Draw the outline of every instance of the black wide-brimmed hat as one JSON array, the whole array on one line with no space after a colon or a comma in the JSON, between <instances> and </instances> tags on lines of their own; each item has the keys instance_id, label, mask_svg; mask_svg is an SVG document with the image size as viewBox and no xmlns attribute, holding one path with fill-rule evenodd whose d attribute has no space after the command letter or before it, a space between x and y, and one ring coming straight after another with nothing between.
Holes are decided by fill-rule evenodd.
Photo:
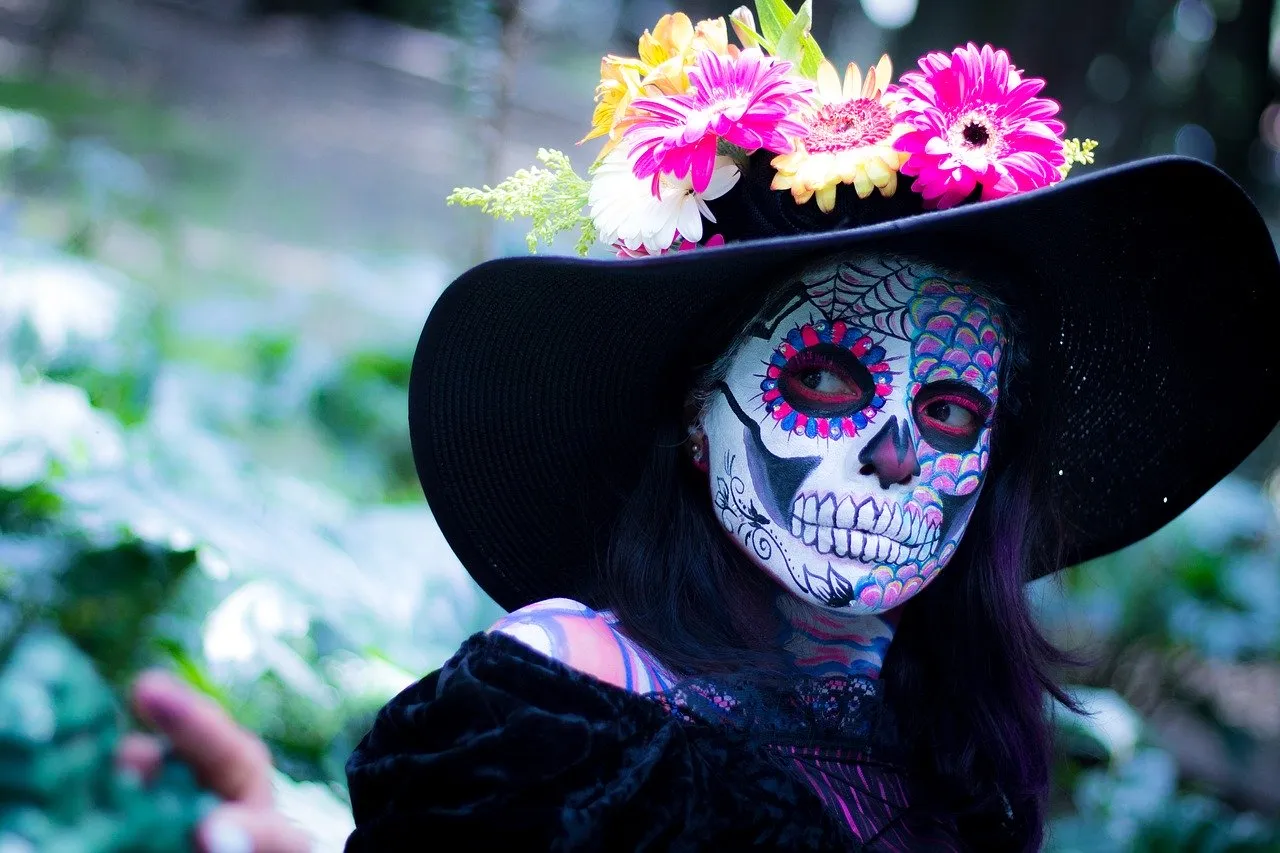
<instances>
[{"instance_id":1,"label":"black wide-brimmed hat","mask_svg":"<svg viewBox=\"0 0 1280 853\"><path fill-rule=\"evenodd\" d=\"M716 358L763 293L814 259L837 253L887 253L947 262L987 282L1021 317L1034 355L1022 410L1038 430L1054 508L1066 524L1069 561L1083 561L1131 544L1165 525L1241 462L1280 420L1280 356L1275 325L1280 315L1280 268L1268 229L1243 190L1213 166L1187 158L1159 158L1114 167L1017 196L925 213L907 192L825 215L819 226L760 176L749 174L714 207L729 245L626 261L537 256L491 261L464 273L445 290L426 322L414 361L408 398L413 455L428 502L449 544L479 584L507 609L552 596L584 597L621 501L638 478L663 418L682 402L692 368Z\"/></svg>"}]
</instances>

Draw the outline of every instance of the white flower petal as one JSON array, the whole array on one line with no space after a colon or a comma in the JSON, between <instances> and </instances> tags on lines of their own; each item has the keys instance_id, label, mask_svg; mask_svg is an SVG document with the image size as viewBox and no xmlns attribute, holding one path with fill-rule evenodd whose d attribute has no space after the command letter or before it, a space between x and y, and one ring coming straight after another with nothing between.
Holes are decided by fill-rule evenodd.
<instances>
[{"instance_id":1,"label":"white flower petal","mask_svg":"<svg viewBox=\"0 0 1280 853\"><path fill-rule=\"evenodd\" d=\"M689 195L681 206L677 229L683 238L695 243L701 241L703 233L703 226L702 217L698 202L695 196Z\"/></svg>"},{"instance_id":2,"label":"white flower petal","mask_svg":"<svg viewBox=\"0 0 1280 853\"><path fill-rule=\"evenodd\" d=\"M716 223L718 221L702 197L698 197L697 202L698 208L703 218L712 223Z\"/></svg>"},{"instance_id":3,"label":"white flower petal","mask_svg":"<svg viewBox=\"0 0 1280 853\"><path fill-rule=\"evenodd\" d=\"M716 199L727 193L737 182L740 176L740 169L731 157L724 156L717 156L716 165L707 188L701 195L703 199L712 200Z\"/></svg>"},{"instance_id":4,"label":"white flower petal","mask_svg":"<svg viewBox=\"0 0 1280 853\"><path fill-rule=\"evenodd\" d=\"M664 210L665 217L662 221L660 226L651 233L646 245L652 244L651 251L660 251L671 247L675 240L680 224L682 207L678 204L670 204Z\"/></svg>"},{"instance_id":5,"label":"white flower petal","mask_svg":"<svg viewBox=\"0 0 1280 853\"><path fill-rule=\"evenodd\" d=\"M627 249L637 250L643 247L652 252L669 246L674 237L676 211L670 208L679 200L664 188L660 199L653 196L651 180L636 178L633 172L633 159L621 149L616 149L607 156L594 173L588 197L590 212L602 242L611 245L621 242ZM658 246L668 229L672 233L664 246Z\"/></svg>"}]
</instances>

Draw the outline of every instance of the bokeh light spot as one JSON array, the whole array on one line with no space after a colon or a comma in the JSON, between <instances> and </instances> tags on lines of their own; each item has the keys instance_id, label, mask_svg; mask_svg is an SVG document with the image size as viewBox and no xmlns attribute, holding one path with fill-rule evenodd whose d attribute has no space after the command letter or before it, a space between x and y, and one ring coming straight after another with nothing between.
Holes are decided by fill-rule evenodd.
<instances>
[{"instance_id":1,"label":"bokeh light spot","mask_svg":"<svg viewBox=\"0 0 1280 853\"><path fill-rule=\"evenodd\" d=\"M1216 148L1214 139L1207 129L1199 125L1189 123L1180 127L1175 136L1174 143L1175 153L1211 162L1215 159Z\"/></svg>"},{"instance_id":2,"label":"bokeh light spot","mask_svg":"<svg viewBox=\"0 0 1280 853\"><path fill-rule=\"evenodd\" d=\"M1180 0L1174 12L1174 30L1180 37L1194 44L1201 44L1211 40L1216 29L1216 18L1213 11L1201 0Z\"/></svg>"},{"instance_id":3,"label":"bokeh light spot","mask_svg":"<svg viewBox=\"0 0 1280 853\"><path fill-rule=\"evenodd\" d=\"M1098 98L1109 103L1115 103L1121 101L1129 91L1131 80L1129 71L1124 61L1112 54L1100 54L1094 58L1087 71L1087 81L1091 90Z\"/></svg>"},{"instance_id":4,"label":"bokeh light spot","mask_svg":"<svg viewBox=\"0 0 1280 853\"><path fill-rule=\"evenodd\" d=\"M861 0L861 6L864 13L873 24L884 29L899 29L912 21L916 13L918 5L918 0Z\"/></svg>"}]
</instances>

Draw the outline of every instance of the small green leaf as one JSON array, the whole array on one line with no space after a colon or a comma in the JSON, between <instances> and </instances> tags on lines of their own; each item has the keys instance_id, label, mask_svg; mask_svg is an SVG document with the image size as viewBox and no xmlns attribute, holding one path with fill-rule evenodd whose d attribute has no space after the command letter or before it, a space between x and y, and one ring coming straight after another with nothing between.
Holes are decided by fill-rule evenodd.
<instances>
[{"instance_id":1,"label":"small green leaf","mask_svg":"<svg viewBox=\"0 0 1280 853\"><path fill-rule=\"evenodd\" d=\"M802 39L807 35L812 23L811 0L805 0L799 10L788 24L777 41L775 55L793 63L798 67L802 65L803 55Z\"/></svg>"},{"instance_id":2,"label":"small green leaf","mask_svg":"<svg viewBox=\"0 0 1280 853\"><path fill-rule=\"evenodd\" d=\"M176 640L167 637L153 636L150 641L155 650L168 657L178 675L189 684L214 700L224 707L230 707L231 699L225 690L219 685L205 668L203 664L191 654Z\"/></svg>"},{"instance_id":3,"label":"small green leaf","mask_svg":"<svg viewBox=\"0 0 1280 853\"><path fill-rule=\"evenodd\" d=\"M802 57L799 67L801 74L808 79L817 79L818 70L825 57L820 47L812 36L807 33L801 40Z\"/></svg>"},{"instance_id":4,"label":"small green leaf","mask_svg":"<svg viewBox=\"0 0 1280 853\"><path fill-rule=\"evenodd\" d=\"M754 15L745 5L735 10L730 17L732 27L744 48L758 47L765 52L772 55L774 51L774 45L757 32Z\"/></svg>"},{"instance_id":5,"label":"small green leaf","mask_svg":"<svg viewBox=\"0 0 1280 853\"><path fill-rule=\"evenodd\" d=\"M756 0L756 9L760 24L760 31L766 40L777 45L787 27L794 19L795 15L784 0Z\"/></svg>"},{"instance_id":6,"label":"small green leaf","mask_svg":"<svg viewBox=\"0 0 1280 853\"><path fill-rule=\"evenodd\" d=\"M757 0L756 5L764 38L772 42L776 47L771 54L794 63L802 75L810 79L816 79L818 68L824 57L821 48L810 32L812 24L812 0L805 0L798 12L793 12L784 0Z\"/></svg>"}]
</instances>

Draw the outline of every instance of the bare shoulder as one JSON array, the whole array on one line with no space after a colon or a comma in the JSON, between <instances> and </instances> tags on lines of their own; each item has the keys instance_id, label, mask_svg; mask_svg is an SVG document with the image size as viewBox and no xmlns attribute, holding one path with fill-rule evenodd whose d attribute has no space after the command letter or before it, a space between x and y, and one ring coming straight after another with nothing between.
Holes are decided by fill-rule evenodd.
<instances>
[{"instance_id":1,"label":"bare shoulder","mask_svg":"<svg viewBox=\"0 0 1280 853\"><path fill-rule=\"evenodd\" d=\"M597 611L580 602L565 598L556 598L534 603L508 614L493 625L488 631L503 633L547 656L603 681L637 693L647 693L666 689L673 682L670 674L645 650L624 635L614 617L606 611Z\"/></svg>"}]
</instances>

